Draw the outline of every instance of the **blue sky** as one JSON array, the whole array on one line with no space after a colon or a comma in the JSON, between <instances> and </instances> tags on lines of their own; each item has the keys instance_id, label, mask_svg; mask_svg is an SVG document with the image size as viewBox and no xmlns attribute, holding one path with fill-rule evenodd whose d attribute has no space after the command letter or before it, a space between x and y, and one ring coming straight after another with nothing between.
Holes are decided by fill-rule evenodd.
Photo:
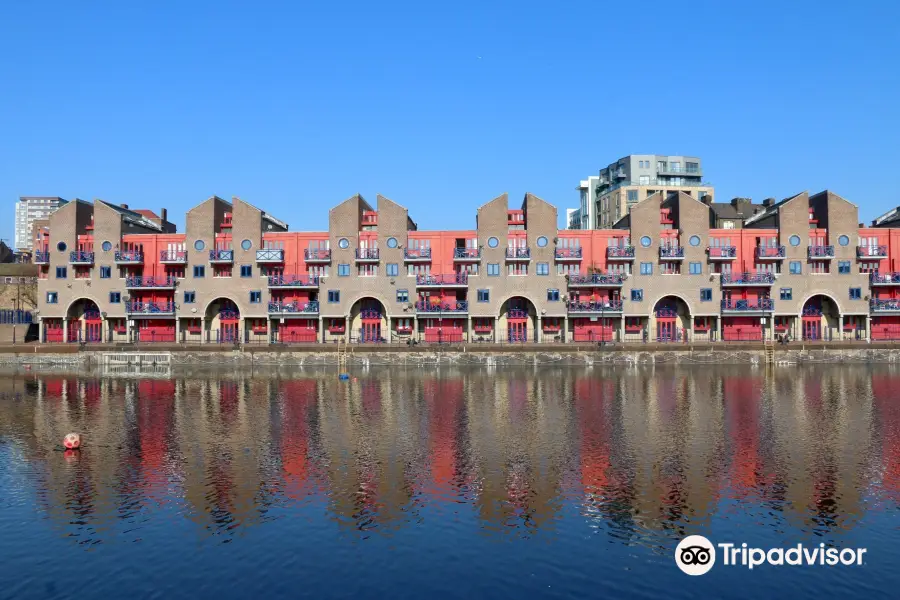
<instances>
[{"instance_id":1,"label":"blue sky","mask_svg":"<svg viewBox=\"0 0 900 600\"><path fill-rule=\"evenodd\" d=\"M563 208L577 205L577 181L630 152L699 155L720 200L742 195L758 199L829 188L858 204L866 221L900 201L892 171L900 162L900 42L896 33L900 10L896 2L639 2L519 2L254 2L4 2L0 9L0 237L11 238L14 203L20 194L95 198L155 209L166 205L181 228L184 211L211 195L239 196L289 222L294 230L325 229L328 208L358 191L373 203L378 192L404 205L422 229L473 228L477 206L506 191L517 205L527 190Z\"/></svg>"}]
</instances>

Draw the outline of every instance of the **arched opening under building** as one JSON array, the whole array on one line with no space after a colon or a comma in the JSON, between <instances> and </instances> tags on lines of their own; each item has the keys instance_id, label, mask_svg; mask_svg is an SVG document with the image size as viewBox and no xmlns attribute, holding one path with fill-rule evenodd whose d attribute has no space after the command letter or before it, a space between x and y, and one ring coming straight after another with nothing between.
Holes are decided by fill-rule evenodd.
<instances>
[{"instance_id":1,"label":"arched opening under building","mask_svg":"<svg viewBox=\"0 0 900 600\"><path fill-rule=\"evenodd\" d=\"M382 302L375 298L369 297L363 297L356 301L351 308L349 318L351 330L351 341L357 343L378 343L385 342L387 337L387 317L385 308Z\"/></svg>"},{"instance_id":2,"label":"arched opening under building","mask_svg":"<svg viewBox=\"0 0 900 600\"><path fill-rule=\"evenodd\" d=\"M97 305L93 300L82 298L73 302L69 307L67 312L68 326L67 341L72 342L97 343L103 341L102 322L102 315Z\"/></svg>"},{"instance_id":3,"label":"arched opening under building","mask_svg":"<svg viewBox=\"0 0 900 600\"><path fill-rule=\"evenodd\" d=\"M824 340L829 341L836 337L840 338L840 311L835 301L826 295L819 294L811 297L804 303L801 314L801 335L803 340L814 341Z\"/></svg>"},{"instance_id":4,"label":"arched opening under building","mask_svg":"<svg viewBox=\"0 0 900 600\"><path fill-rule=\"evenodd\" d=\"M506 341L512 343L522 343L536 340L535 333L535 326L537 315L535 306L528 298L516 296L509 299L502 303L498 327L501 332L505 332Z\"/></svg>"},{"instance_id":5,"label":"arched opening under building","mask_svg":"<svg viewBox=\"0 0 900 600\"><path fill-rule=\"evenodd\" d=\"M218 298L208 305L205 316L207 341L219 343L238 343L240 339L240 311L236 303L228 298Z\"/></svg>"},{"instance_id":6,"label":"arched opening under building","mask_svg":"<svg viewBox=\"0 0 900 600\"><path fill-rule=\"evenodd\" d=\"M682 342L687 341L691 324L690 310L684 300L676 296L665 296L657 302L650 316L650 337L657 342Z\"/></svg>"}]
</instances>

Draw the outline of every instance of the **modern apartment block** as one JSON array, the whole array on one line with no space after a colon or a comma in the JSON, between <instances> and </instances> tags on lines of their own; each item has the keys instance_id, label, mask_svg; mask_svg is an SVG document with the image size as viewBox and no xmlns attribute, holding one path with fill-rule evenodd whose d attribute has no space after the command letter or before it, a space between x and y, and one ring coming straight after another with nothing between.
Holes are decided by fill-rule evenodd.
<instances>
[{"instance_id":1,"label":"modern apartment block","mask_svg":"<svg viewBox=\"0 0 900 600\"><path fill-rule=\"evenodd\" d=\"M18 251L23 252L32 251L33 229L34 221L48 218L51 213L67 201L59 197L22 196L16 204L15 214L14 248Z\"/></svg>"},{"instance_id":2,"label":"modern apartment block","mask_svg":"<svg viewBox=\"0 0 900 600\"><path fill-rule=\"evenodd\" d=\"M376 208L356 194L330 210L328 232L291 232L287 224L240 199L209 198L186 213L186 233L176 233L164 217L155 221L138 212L100 201L68 203L50 215L48 228L37 231L35 262L39 264L39 320L43 342L327 343L343 340L353 343L405 342L614 342L758 341L785 334L794 339L900 339L900 230L887 214L868 228L858 224L858 207L830 192L802 193L778 202L768 201L738 228L723 228L710 200L703 201L682 192L665 196L661 191L639 201L612 228L599 230L557 230L557 208L530 194L515 208L504 194L477 208L474 230L421 231L403 206L379 195Z\"/></svg>"}]
</instances>

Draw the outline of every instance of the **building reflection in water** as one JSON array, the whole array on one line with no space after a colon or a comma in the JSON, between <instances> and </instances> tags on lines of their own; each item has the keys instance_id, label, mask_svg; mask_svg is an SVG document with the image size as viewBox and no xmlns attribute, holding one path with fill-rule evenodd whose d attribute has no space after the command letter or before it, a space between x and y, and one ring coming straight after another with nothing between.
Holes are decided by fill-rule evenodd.
<instances>
[{"instance_id":1,"label":"building reflection in water","mask_svg":"<svg viewBox=\"0 0 900 600\"><path fill-rule=\"evenodd\" d=\"M897 504L900 493L900 409L891 392L900 386L900 371L890 366L766 370L746 367L593 369L557 368L496 370L472 369L364 371L341 383L331 371L200 374L148 379L39 374L0 376L0 437L21 447L39 509L78 543L97 543L112 531L131 531L139 539L141 524L161 512L227 540L246 527L259 526L298 506L319 509L350 535L366 538L440 519L474 519L484 531L525 536L552 533L562 517L574 515L593 531L625 540L680 536L733 511L760 512L791 522L812 535L834 535L854 525L868 510ZM86 449L67 459L57 446L67 431L85 431Z\"/></svg>"}]
</instances>

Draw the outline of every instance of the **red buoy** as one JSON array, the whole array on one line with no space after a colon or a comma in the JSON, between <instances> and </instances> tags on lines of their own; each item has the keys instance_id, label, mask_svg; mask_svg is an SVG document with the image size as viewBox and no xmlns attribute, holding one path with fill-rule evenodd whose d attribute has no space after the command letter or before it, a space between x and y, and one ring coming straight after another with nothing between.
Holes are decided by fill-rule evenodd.
<instances>
[{"instance_id":1,"label":"red buoy","mask_svg":"<svg viewBox=\"0 0 900 600\"><path fill-rule=\"evenodd\" d=\"M68 449L76 449L80 448L81 441L80 434L76 433L68 433L65 437L63 441L63 445Z\"/></svg>"}]
</instances>

